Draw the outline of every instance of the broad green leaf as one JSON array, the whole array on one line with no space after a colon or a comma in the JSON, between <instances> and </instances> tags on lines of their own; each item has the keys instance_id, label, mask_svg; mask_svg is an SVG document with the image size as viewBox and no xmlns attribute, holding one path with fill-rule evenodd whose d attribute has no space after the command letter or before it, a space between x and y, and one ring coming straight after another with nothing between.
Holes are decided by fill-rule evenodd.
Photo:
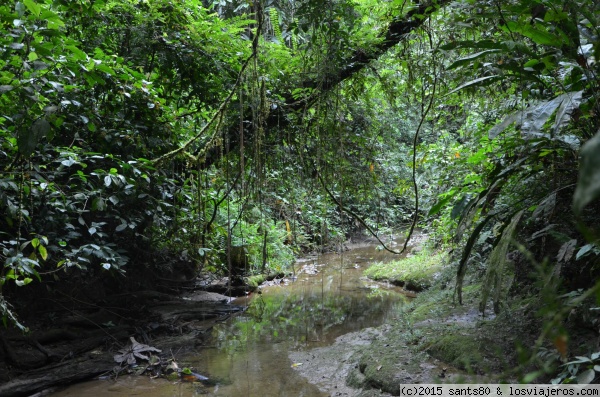
<instances>
[{"instance_id":1,"label":"broad green leaf","mask_svg":"<svg viewBox=\"0 0 600 397\"><path fill-rule=\"evenodd\" d=\"M534 371L536 372L532 372L528 373L523 377L522 382L525 384L533 383L536 379L545 374L543 371Z\"/></svg>"},{"instance_id":2,"label":"broad green leaf","mask_svg":"<svg viewBox=\"0 0 600 397\"><path fill-rule=\"evenodd\" d=\"M455 195L451 195L440 200L431 208L427 216L431 216L436 214L451 200L454 196Z\"/></svg>"},{"instance_id":3,"label":"broad green leaf","mask_svg":"<svg viewBox=\"0 0 600 397\"><path fill-rule=\"evenodd\" d=\"M459 59L450 65L447 69L450 70L458 67L462 65L467 64L474 60L484 56L491 53L497 53L501 51L500 49L490 49L492 50L487 50L472 54L469 55L465 57Z\"/></svg>"},{"instance_id":4,"label":"broad green leaf","mask_svg":"<svg viewBox=\"0 0 600 397\"><path fill-rule=\"evenodd\" d=\"M108 66L102 63L98 64L96 64L95 68L98 70L103 72L112 76L116 75L115 74L114 70Z\"/></svg>"},{"instance_id":5,"label":"broad green leaf","mask_svg":"<svg viewBox=\"0 0 600 397\"><path fill-rule=\"evenodd\" d=\"M600 129L596 135L584 144L581 149L581 160L578 181L574 196L573 208L575 213L579 215L588 204L600 197L600 154Z\"/></svg>"},{"instance_id":6,"label":"broad green leaf","mask_svg":"<svg viewBox=\"0 0 600 397\"><path fill-rule=\"evenodd\" d=\"M507 128L513 123L522 121L521 129L523 137L528 138L539 136L543 133L544 126L556 111L556 115L553 127L553 134L557 135L560 131L570 120L572 111L580 105L582 100L582 91L562 94L548 101L541 102L523 111L518 111L507 116L498 124L491 128L488 134L489 138L493 139Z\"/></svg>"},{"instance_id":7,"label":"broad green leaf","mask_svg":"<svg viewBox=\"0 0 600 397\"><path fill-rule=\"evenodd\" d=\"M45 19L47 22L47 28L50 29L58 29L65 26L65 24L58 14L57 14L50 10L47 9L42 12L40 17L41 19Z\"/></svg>"},{"instance_id":8,"label":"broad green leaf","mask_svg":"<svg viewBox=\"0 0 600 397\"><path fill-rule=\"evenodd\" d=\"M104 178L104 183L106 187L110 187L110 186L112 182L112 180L110 176L108 175L107 174Z\"/></svg>"},{"instance_id":9,"label":"broad green leaf","mask_svg":"<svg viewBox=\"0 0 600 397\"><path fill-rule=\"evenodd\" d=\"M20 18L21 17L24 15L25 11L25 7L23 3L24 2L18 1L15 6L15 10Z\"/></svg>"},{"instance_id":10,"label":"broad green leaf","mask_svg":"<svg viewBox=\"0 0 600 397\"><path fill-rule=\"evenodd\" d=\"M93 200L92 205L92 209L96 211L104 211L106 208L105 202L104 198L100 197L97 197Z\"/></svg>"},{"instance_id":11,"label":"broad green leaf","mask_svg":"<svg viewBox=\"0 0 600 397\"><path fill-rule=\"evenodd\" d=\"M531 60L530 60L523 65L524 68L531 67L532 67L540 63L541 62L537 59L533 59Z\"/></svg>"},{"instance_id":12,"label":"broad green leaf","mask_svg":"<svg viewBox=\"0 0 600 397\"><path fill-rule=\"evenodd\" d=\"M505 32L514 33L519 33L529 38L537 44L559 47L565 44L562 38L549 32L528 23L524 23L512 21L508 21L502 28Z\"/></svg>"},{"instance_id":13,"label":"broad green leaf","mask_svg":"<svg viewBox=\"0 0 600 397\"><path fill-rule=\"evenodd\" d=\"M23 0L22 2L27 8L35 17L39 17L40 16L41 8L34 0Z\"/></svg>"},{"instance_id":14,"label":"broad green leaf","mask_svg":"<svg viewBox=\"0 0 600 397\"><path fill-rule=\"evenodd\" d=\"M467 206L470 200L471 196L470 194L466 194L456 203L452 209L451 214L451 218L454 219L458 218L463 212Z\"/></svg>"},{"instance_id":15,"label":"broad green leaf","mask_svg":"<svg viewBox=\"0 0 600 397\"><path fill-rule=\"evenodd\" d=\"M557 260L559 263L563 262L567 262L572 258L577 241L576 239L572 239L562 245L557 255Z\"/></svg>"},{"instance_id":16,"label":"broad green leaf","mask_svg":"<svg viewBox=\"0 0 600 397\"><path fill-rule=\"evenodd\" d=\"M71 51L77 60L87 60L87 54L75 46L73 45L69 45L65 48Z\"/></svg>"},{"instance_id":17,"label":"broad green leaf","mask_svg":"<svg viewBox=\"0 0 600 397\"><path fill-rule=\"evenodd\" d=\"M461 90L468 87L476 86L481 85L490 84L501 79L501 76L497 75L492 75L494 76L487 76L479 78L473 80L463 84L456 88L452 90L447 94L445 95L449 95L453 93Z\"/></svg>"},{"instance_id":18,"label":"broad green leaf","mask_svg":"<svg viewBox=\"0 0 600 397\"><path fill-rule=\"evenodd\" d=\"M564 40L561 39L561 37L542 30L536 29L530 26L528 29L524 30L522 34L532 40L537 44L558 47L562 46L564 44Z\"/></svg>"},{"instance_id":19,"label":"broad green leaf","mask_svg":"<svg viewBox=\"0 0 600 397\"><path fill-rule=\"evenodd\" d=\"M117 232L119 232L125 230L127 228L127 224L125 223L123 223L119 225L115 228L116 233Z\"/></svg>"},{"instance_id":20,"label":"broad green leaf","mask_svg":"<svg viewBox=\"0 0 600 397\"><path fill-rule=\"evenodd\" d=\"M77 161L76 161L69 157L68 159L60 161L62 162L60 163L66 167L69 167L73 165L73 164L77 164Z\"/></svg>"}]
</instances>

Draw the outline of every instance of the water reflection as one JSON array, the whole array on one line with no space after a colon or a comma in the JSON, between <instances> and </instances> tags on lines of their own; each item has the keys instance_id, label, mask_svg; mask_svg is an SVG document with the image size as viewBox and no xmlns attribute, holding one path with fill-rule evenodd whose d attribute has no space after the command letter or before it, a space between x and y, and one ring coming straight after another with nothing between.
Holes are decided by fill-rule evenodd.
<instances>
[{"instance_id":1,"label":"water reflection","mask_svg":"<svg viewBox=\"0 0 600 397\"><path fill-rule=\"evenodd\" d=\"M385 323L408 298L397 289L387 289L373 283L361 276L367 262L371 262L374 255L378 255L380 260L391 259L389 255L375 251L372 247L366 247L341 255L324 255L309 262L299 263L298 267L305 266L319 270L316 274L301 273L297 280L284 287L272 286L265 288L264 292L251 300L246 311L227 322L216 326L213 331L213 347L196 352L198 356L191 359L191 364L211 375L218 383L209 394L217 396L324 396L315 386L307 383L291 366L295 365L288 358L289 351L331 344L340 335Z\"/></svg>"},{"instance_id":2,"label":"water reflection","mask_svg":"<svg viewBox=\"0 0 600 397\"><path fill-rule=\"evenodd\" d=\"M56 395L65 396L85 395L106 396L143 395L147 397L162 396L192 397L201 395L222 396L272 397L289 396L321 397L326 395L299 375L287 354L292 351L331 344L338 336L365 328L380 325L395 315L398 309L408 298L397 288L384 288L362 277L362 273L369 263L398 259L387 252L375 250L375 246L363 246L342 254L329 254L316 257L296 264L297 279L288 281L288 285L274 285L263 289L261 294L239 302L248 306L246 311L224 322L214 326L211 342L180 362L180 367L187 366L194 367L198 372L211 378L215 384L210 386L153 380L143 377L122 378L116 383L95 381L74 386Z\"/></svg>"}]
</instances>

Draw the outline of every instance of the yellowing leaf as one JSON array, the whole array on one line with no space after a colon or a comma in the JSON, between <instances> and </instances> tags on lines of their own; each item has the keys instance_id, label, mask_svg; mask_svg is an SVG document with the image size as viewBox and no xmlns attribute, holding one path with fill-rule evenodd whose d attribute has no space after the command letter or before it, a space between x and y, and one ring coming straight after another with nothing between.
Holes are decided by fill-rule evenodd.
<instances>
[{"instance_id":1,"label":"yellowing leaf","mask_svg":"<svg viewBox=\"0 0 600 397\"><path fill-rule=\"evenodd\" d=\"M48 255L46 247L42 246L44 245L39 245L38 250L39 253L41 257L44 261L47 260Z\"/></svg>"},{"instance_id":2,"label":"yellowing leaf","mask_svg":"<svg viewBox=\"0 0 600 397\"><path fill-rule=\"evenodd\" d=\"M293 368L299 367L300 366L304 364L302 363L294 363L290 366Z\"/></svg>"}]
</instances>

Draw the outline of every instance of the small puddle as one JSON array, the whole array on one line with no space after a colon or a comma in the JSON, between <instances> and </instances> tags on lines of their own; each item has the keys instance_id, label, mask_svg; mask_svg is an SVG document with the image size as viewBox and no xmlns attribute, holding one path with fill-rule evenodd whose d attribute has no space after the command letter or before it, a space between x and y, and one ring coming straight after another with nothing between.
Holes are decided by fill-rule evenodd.
<instances>
[{"instance_id":1,"label":"small puddle","mask_svg":"<svg viewBox=\"0 0 600 397\"><path fill-rule=\"evenodd\" d=\"M383 286L364 278L362 272L373 262L394 260L399 257L385 251L377 250L375 245L361 245L341 254L326 254L299 261L295 265L296 278L278 281L247 298L237 300L232 303L248 306L247 310L213 327L211 345L200 348L179 362L180 366L190 366L216 383L212 386L174 382L144 377L124 377L117 381L94 381L75 385L54 396L92 395L97 396L192 396L201 395L224 396L254 396L267 397L292 396L319 397L327 395L311 384L295 370L289 356L290 352L331 344L339 336L365 328L378 326L395 316L399 308L409 299L399 288Z\"/></svg>"}]
</instances>

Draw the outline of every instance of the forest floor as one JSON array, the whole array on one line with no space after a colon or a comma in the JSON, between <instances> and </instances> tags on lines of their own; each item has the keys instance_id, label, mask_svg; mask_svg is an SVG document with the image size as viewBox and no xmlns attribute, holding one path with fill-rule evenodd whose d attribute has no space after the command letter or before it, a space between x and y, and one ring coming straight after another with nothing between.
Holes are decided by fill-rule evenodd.
<instances>
[{"instance_id":1,"label":"forest floor","mask_svg":"<svg viewBox=\"0 0 600 397\"><path fill-rule=\"evenodd\" d=\"M168 294L155 291L140 291L113 297L114 301L91 305L73 301L65 301L61 303L66 313L59 317L40 312L29 321L31 333L25 335L16 329L0 329L0 395L4 397L39 395L57 390L62 387L96 377L114 377L130 373L158 376L177 375L176 359L206 340L214 323L242 310L240 306L229 304L229 298L218 293L196 290L181 294Z\"/></svg>"},{"instance_id":2,"label":"forest floor","mask_svg":"<svg viewBox=\"0 0 600 397\"><path fill-rule=\"evenodd\" d=\"M454 293L454 266L445 262L432 265L436 272L428 272L426 281L421 267L415 266L417 279L409 272L399 272L397 267L385 277L385 269L379 268L377 273L379 281L399 284L428 285L409 305L404 305L384 325L342 335L330 346L289 353L291 361L302 365L293 366L303 376L329 395L363 397L399 395L399 385L410 383L486 383L513 382L536 368L519 366L517 345L533 347L542 325L540 319L535 316L536 304L531 298L519 297L510 300L501 314L495 317L489 304L484 318L479 310L482 285L477 276L470 278L463 289L463 305L456 304ZM161 349L158 361L131 357L140 364L136 372L154 375L167 375L167 368L176 357L202 343L214 324L243 308L230 304L226 296L202 290L207 284L206 280L196 280L197 287L179 295L146 290L116 297L99 305L86 305L81 302L64 302L64 315L37 314L37 322L32 325L32 333L26 336L17 331L0 331L0 396L30 395L85 380L101 374L109 375L128 366L115 363L115 355L122 351L125 358L129 353L152 357L152 348ZM444 259L440 255L415 250L415 256ZM128 343L130 335L136 335L137 342ZM581 340L590 341L590 335L581 335ZM419 264L418 260L411 258L406 263Z\"/></svg>"},{"instance_id":3,"label":"forest floor","mask_svg":"<svg viewBox=\"0 0 600 397\"><path fill-rule=\"evenodd\" d=\"M289 354L292 362L303 364L295 367L301 374L331 396L344 396L365 397L399 395L400 384L429 383L497 383L510 381L515 382L519 374L513 370L518 367L516 347L517 342L530 347L538 335L540 323L532 316L526 301L515 301L509 312L496 317L488 306L486 318L479 311L481 283L474 283L465 287L463 293L463 305L454 303L454 290L451 278L452 269L447 265L437 265L437 273L431 273L425 284L433 286L423 291L408 305L400 309L396 316L383 326L366 329L339 337L333 345ZM385 271L379 269L377 278L382 281L402 283L398 278L398 266L390 266L389 278L385 278ZM412 276L409 271L400 273L409 280ZM422 272L417 268L418 276L422 281ZM431 253L424 253L424 257L432 257ZM417 261L409 259L408 263Z\"/></svg>"}]
</instances>

